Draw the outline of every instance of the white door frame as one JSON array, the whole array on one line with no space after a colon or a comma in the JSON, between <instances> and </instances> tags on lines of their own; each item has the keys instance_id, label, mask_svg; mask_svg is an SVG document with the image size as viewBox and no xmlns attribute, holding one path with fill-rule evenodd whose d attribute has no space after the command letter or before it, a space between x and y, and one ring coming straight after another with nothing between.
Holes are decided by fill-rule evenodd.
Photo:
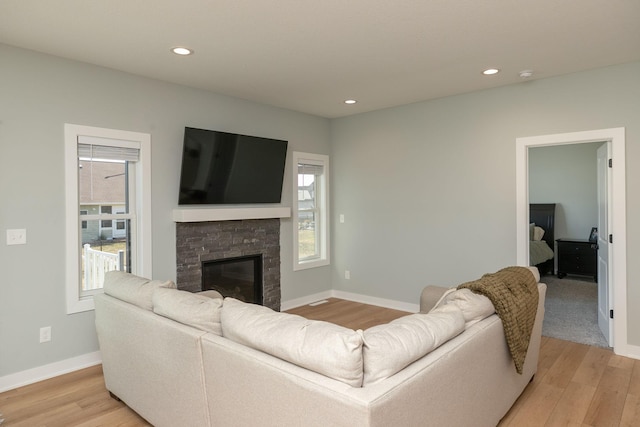
<instances>
[{"instance_id":1,"label":"white door frame","mask_svg":"<svg viewBox=\"0 0 640 427\"><path fill-rule=\"evenodd\" d=\"M613 297L611 305L614 309L613 328L614 353L625 356L640 358L640 348L629 346L627 339L627 299L626 256L626 183L625 160L625 128L612 128L598 130L516 138L516 213L517 249L517 265L527 266L529 262L529 213L528 148L535 147L598 142L608 142L611 146L611 152L613 161L611 193L608 200L611 228L609 232L613 235L613 243L610 248L609 259L609 283L612 289Z\"/></svg>"},{"instance_id":2,"label":"white door frame","mask_svg":"<svg viewBox=\"0 0 640 427\"><path fill-rule=\"evenodd\" d=\"M611 143L609 142L598 147L596 156L597 184L597 251L596 256L597 260L597 279L598 293L597 312L598 326L603 333L610 346L614 346L613 339L613 325L609 313L612 308L612 290L609 283L609 237L610 233L609 208L609 195L611 192L611 179L612 169L607 162L612 159L611 150Z\"/></svg>"}]
</instances>

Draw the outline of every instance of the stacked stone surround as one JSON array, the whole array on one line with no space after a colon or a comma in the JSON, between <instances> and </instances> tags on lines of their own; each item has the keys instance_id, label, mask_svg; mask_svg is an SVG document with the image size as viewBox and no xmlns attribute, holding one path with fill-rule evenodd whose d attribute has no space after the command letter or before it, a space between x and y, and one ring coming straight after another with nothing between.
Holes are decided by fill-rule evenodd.
<instances>
[{"instance_id":1,"label":"stacked stone surround","mask_svg":"<svg viewBox=\"0 0 640 427\"><path fill-rule=\"evenodd\" d=\"M242 220L199 222L176 222L177 288L195 293L201 291L202 281L202 262L217 260L226 258L257 255L263 255L263 305L279 312L281 303L280 282L280 219L270 219Z\"/></svg>"}]
</instances>

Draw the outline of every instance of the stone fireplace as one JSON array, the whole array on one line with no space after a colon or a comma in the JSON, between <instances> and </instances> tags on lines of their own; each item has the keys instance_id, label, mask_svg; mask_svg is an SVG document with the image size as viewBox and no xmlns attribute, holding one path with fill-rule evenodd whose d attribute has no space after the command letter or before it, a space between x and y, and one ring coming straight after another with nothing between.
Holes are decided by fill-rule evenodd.
<instances>
[{"instance_id":1,"label":"stone fireplace","mask_svg":"<svg viewBox=\"0 0 640 427\"><path fill-rule=\"evenodd\" d=\"M247 275L254 275L261 289L252 294L261 301L251 301L279 311L281 302L280 285L280 218L275 218L258 219L225 220L215 221L176 221L177 289L198 292L207 288L214 288L224 295L238 298L247 291L236 291L242 287ZM246 268L234 263L241 259L252 259L251 263L261 269L260 274L248 273ZM229 285L229 289L216 289L224 282L233 277L240 280L235 284ZM208 272L208 266L215 261L221 261L217 272ZM218 283L211 286L211 282Z\"/></svg>"}]
</instances>

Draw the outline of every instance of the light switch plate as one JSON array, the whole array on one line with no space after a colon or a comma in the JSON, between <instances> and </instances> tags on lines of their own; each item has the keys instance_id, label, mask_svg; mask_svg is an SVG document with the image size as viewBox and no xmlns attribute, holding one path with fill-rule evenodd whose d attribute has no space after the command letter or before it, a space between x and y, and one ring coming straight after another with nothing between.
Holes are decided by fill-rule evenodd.
<instances>
[{"instance_id":1,"label":"light switch plate","mask_svg":"<svg viewBox=\"0 0 640 427\"><path fill-rule=\"evenodd\" d=\"M26 229L7 229L6 234L6 239L7 245L15 245L26 244Z\"/></svg>"},{"instance_id":2,"label":"light switch plate","mask_svg":"<svg viewBox=\"0 0 640 427\"><path fill-rule=\"evenodd\" d=\"M50 342L51 340L51 326L46 326L48 327L44 327L40 328L40 338L39 342L41 343Z\"/></svg>"}]
</instances>

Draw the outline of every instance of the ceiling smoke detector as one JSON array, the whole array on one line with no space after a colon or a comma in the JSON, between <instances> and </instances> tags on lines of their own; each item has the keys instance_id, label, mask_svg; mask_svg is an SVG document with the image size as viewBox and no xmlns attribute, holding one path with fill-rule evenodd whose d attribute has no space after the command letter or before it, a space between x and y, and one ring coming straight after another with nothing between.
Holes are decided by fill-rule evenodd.
<instances>
[{"instance_id":1,"label":"ceiling smoke detector","mask_svg":"<svg viewBox=\"0 0 640 427\"><path fill-rule=\"evenodd\" d=\"M524 70L519 73L520 78L527 79L533 76L533 71L531 70Z\"/></svg>"}]
</instances>

